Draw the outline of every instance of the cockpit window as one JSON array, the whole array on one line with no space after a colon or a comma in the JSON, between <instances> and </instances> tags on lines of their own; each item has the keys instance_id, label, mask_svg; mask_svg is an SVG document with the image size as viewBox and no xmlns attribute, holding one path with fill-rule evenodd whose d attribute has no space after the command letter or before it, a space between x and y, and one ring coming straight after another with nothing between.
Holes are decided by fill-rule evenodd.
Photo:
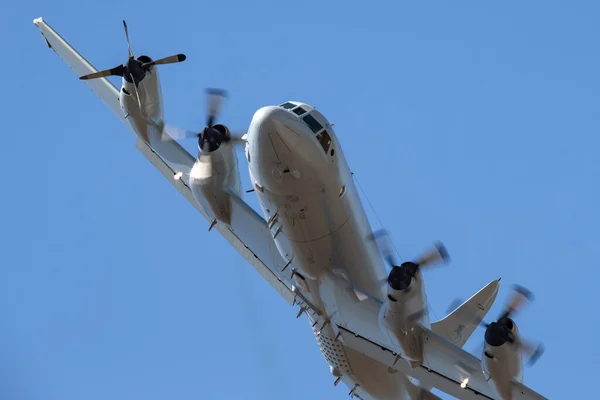
<instances>
[{"instance_id":1,"label":"cockpit window","mask_svg":"<svg viewBox=\"0 0 600 400\"><path fill-rule=\"evenodd\" d=\"M311 114L304 116L303 119L315 134L320 131L323 127Z\"/></svg>"},{"instance_id":2,"label":"cockpit window","mask_svg":"<svg viewBox=\"0 0 600 400\"><path fill-rule=\"evenodd\" d=\"M296 107L296 105L288 102L281 104L280 106L286 109L291 109L295 107Z\"/></svg>"},{"instance_id":3,"label":"cockpit window","mask_svg":"<svg viewBox=\"0 0 600 400\"><path fill-rule=\"evenodd\" d=\"M303 108L304 107L299 107L293 110L293 112L299 116L303 115L304 114L308 111Z\"/></svg>"},{"instance_id":4,"label":"cockpit window","mask_svg":"<svg viewBox=\"0 0 600 400\"><path fill-rule=\"evenodd\" d=\"M320 144L323 148L326 154L327 153L328 153L332 141L330 135L329 135L327 130L325 130L316 136Z\"/></svg>"}]
</instances>

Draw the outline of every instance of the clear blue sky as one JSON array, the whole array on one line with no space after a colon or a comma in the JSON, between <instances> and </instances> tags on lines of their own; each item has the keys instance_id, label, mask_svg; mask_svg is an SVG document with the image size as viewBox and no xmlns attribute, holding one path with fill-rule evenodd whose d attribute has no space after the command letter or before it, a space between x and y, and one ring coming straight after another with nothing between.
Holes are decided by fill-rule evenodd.
<instances>
[{"instance_id":1,"label":"clear blue sky","mask_svg":"<svg viewBox=\"0 0 600 400\"><path fill-rule=\"evenodd\" d=\"M600 94L599 3L595 1L459 2L374 2L194 1L96 2L32 0L7 4L0 15L3 136L0 157L4 180L0 203L2 256L0 275L0 397L8 399L295 399L345 399L349 390L335 386L306 321L294 319L296 314L216 232L207 233L207 224L136 150L133 136L45 44L32 20L40 15L98 68L109 68L126 61L127 51L121 20L128 21L133 51L156 58L184 51L188 56L186 63L161 67L166 120L187 129L202 129L205 112L204 87L224 87L231 93L221 121L245 130L258 107L294 99L314 104L334 123L350 165L403 258L414 257L435 239L442 239L453 256L450 267L426 274L427 295L436 320L455 297L467 298L494 278L502 277L503 285L490 317L497 317L513 282L533 290L537 300L516 319L524 336L545 342L547 352L534 368L525 370L525 382L551 399L591 398L600 354L597 346L600 215L598 140ZM480 328L465 348L475 350L484 336ZM248 183L245 163L241 163L244 182Z\"/></svg>"}]
</instances>

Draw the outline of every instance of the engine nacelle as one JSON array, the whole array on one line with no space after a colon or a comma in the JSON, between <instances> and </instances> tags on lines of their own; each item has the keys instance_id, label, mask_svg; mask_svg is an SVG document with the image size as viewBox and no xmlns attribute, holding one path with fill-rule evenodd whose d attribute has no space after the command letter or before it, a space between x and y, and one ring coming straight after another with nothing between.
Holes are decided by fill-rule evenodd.
<instances>
[{"instance_id":1,"label":"engine nacelle","mask_svg":"<svg viewBox=\"0 0 600 400\"><path fill-rule=\"evenodd\" d=\"M241 198L242 196L240 173L234 146L228 142L224 142L219 144L216 150L208 152L201 152L190 173L190 187L195 199L204 209L211 219L216 219L226 224L230 224L231 220L231 207L230 192ZM228 133L230 132L224 125L220 125L219 130ZM213 127L217 128L217 124Z\"/></svg>"},{"instance_id":2,"label":"engine nacelle","mask_svg":"<svg viewBox=\"0 0 600 400\"><path fill-rule=\"evenodd\" d=\"M146 142L150 143L148 120L149 119L155 122L163 121L163 103L161 86L157 68L151 67L144 75L142 80L135 85L130 77L122 79L122 86L119 95L120 104L125 116L135 131L139 133ZM144 63L152 59L148 56L141 56L137 58Z\"/></svg>"},{"instance_id":3,"label":"engine nacelle","mask_svg":"<svg viewBox=\"0 0 600 400\"><path fill-rule=\"evenodd\" d=\"M423 332L418 326L429 326L428 314L426 307L426 301L421 272L413 271L414 275L406 273L410 269L409 262L393 268L388 277L388 291L387 298L381 306L379 314L379 326L402 350L402 356L413 361L415 366L420 364L423 360Z\"/></svg>"},{"instance_id":4,"label":"engine nacelle","mask_svg":"<svg viewBox=\"0 0 600 400\"><path fill-rule=\"evenodd\" d=\"M489 381L490 385L502 399L511 399L513 390L513 382L522 382L523 378L523 366L521 345L519 343L519 334L518 329L514 321L509 318L504 318L491 324L486 328L484 349L481 358L482 367L484 374Z\"/></svg>"}]
</instances>

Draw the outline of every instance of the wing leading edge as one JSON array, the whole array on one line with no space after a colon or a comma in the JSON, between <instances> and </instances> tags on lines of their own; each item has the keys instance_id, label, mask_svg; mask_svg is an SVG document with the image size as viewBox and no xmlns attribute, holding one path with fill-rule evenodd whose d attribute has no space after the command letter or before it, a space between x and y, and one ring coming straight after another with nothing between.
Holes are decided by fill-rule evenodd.
<instances>
[{"instance_id":1,"label":"wing leading edge","mask_svg":"<svg viewBox=\"0 0 600 400\"><path fill-rule=\"evenodd\" d=\"M55 51L59 56L75 73L78 77L98 71L74 49L55 31L41 18L37 18L33 22L39 29L49 47ZM97 79L84 81L89 88L94 92L123 123L129 127L129 125L125 119L119 101L119 92L115 86L106 78L99 78Z\"/></svg>"},{"instance_id":2,"label":"wing leading edge","mask_svg":"<svg viewBox=\"0 0 600 400\"><path fill-rule=\"evenodd\" d=\"M266 225L266 221L242 200L232 195L232 217L231 228L219 223L215 228L261 275L289 304L294 304L294 294L291 290L290 280L282 277L280 271L284 265L284 261L276 249L275 244ZM208 217L194 199L187 181L187 177L195 159L175 141L169 141L170 145L165 150L169 160L165 160L143 140L138 137L136 144L137 148L200 213L209 222ZM41 18L36 18L33 23L39 28L49 47L54 50L67 65L79 76L96 72L98 71ZM136 134L124 117L119 100L119 90L105 77L92 80L83 81L131 131ZM176 172L183 172L182 179L173 179Z\"/></svg>"}]
</instances>

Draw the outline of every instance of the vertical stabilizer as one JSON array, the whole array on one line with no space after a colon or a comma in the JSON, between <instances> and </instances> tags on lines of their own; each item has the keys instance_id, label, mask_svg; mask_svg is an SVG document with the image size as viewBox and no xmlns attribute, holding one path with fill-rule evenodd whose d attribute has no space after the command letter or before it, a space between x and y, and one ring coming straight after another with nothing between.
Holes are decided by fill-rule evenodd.
<instances>
[{"instance_id":1,"label":"vertical stabilizer","mask_svg":"<svg viewBox=\"0 0 600 400\"><path fill-rule=\"evenodd\" d=\"M431 324L431 330L438 335L444 338L460 348L465 344L492 306L496 298L498 292L500 279L491 282L445 317L438 321Z\"/></svg>"}]
</instances>

